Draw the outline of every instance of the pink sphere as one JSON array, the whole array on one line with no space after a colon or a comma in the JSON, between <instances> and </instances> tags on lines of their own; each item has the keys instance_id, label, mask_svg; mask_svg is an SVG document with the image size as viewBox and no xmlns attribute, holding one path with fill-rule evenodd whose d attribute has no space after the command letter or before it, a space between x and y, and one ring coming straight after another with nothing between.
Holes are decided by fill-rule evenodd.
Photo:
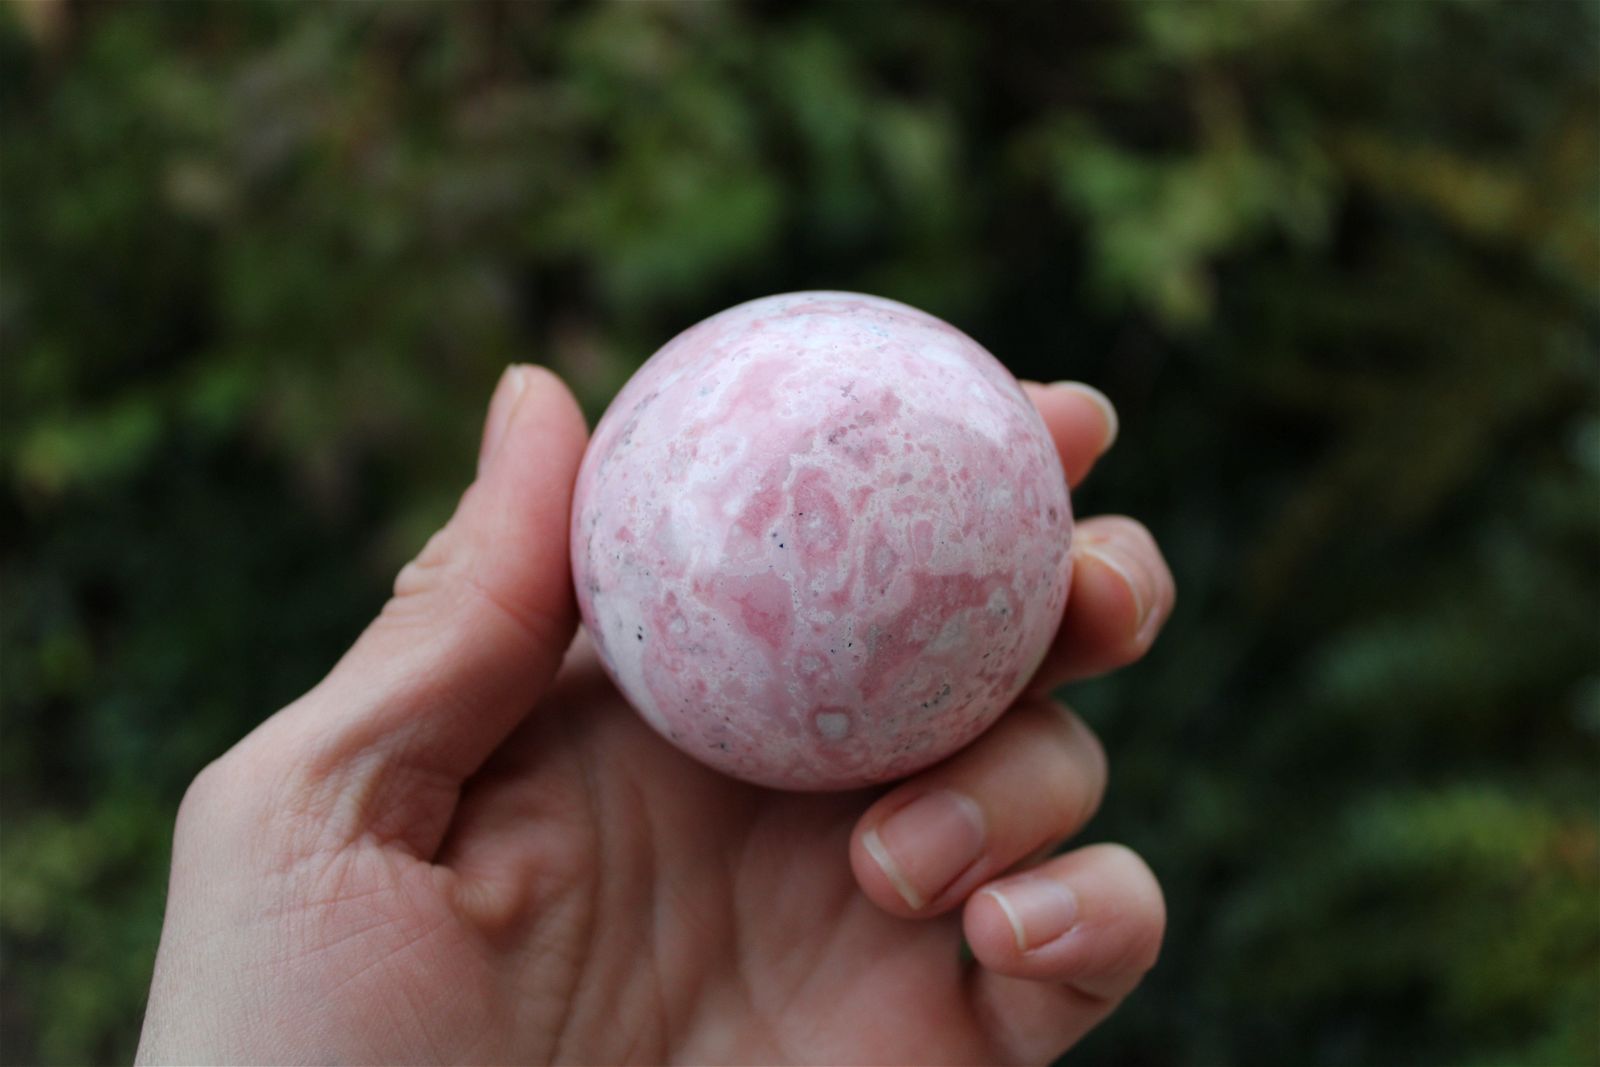
<instances>
[{"instance_id":1,"label":"pink sphere","mask_svg":"<svg viewBox=\"0 0 1600 1067\"><path fill-rule=\"evenodd\" d=\"M572 524L572 561L581 615L612 678L645 720L683 751L721 771L758 784L793 789L847 789L902 777L953 753L990 726L1025 686L1053 639L1068 592L1071 515L1065 476L1047 428L1014 379L981 345L936 317L890 300L843 292L803 292L766 297L731 308L684 331L646 362L616 397L594 432L578 477Z\"/></svg>"}]
</instances>

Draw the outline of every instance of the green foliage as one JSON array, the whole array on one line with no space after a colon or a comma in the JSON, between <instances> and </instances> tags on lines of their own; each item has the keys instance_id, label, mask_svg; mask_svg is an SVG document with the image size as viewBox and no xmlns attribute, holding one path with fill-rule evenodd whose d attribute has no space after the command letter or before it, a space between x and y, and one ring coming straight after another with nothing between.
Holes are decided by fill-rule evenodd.
<instances>
[{"instance_id":1,"label":"green foliage","mask_svg":"<svg viewBox=\"0 0 1600 1067\"><path fill-rule=\"evenodd\" d=\"M1149 662L1071 693L1113 752L1113 792L1090 834L1142 850L1167 886L1172 924L1163 965L1076 1058L1111 1063L1600 1063L1600 626L1600 101L1595 4L1424 4L840 5L775 8L727 4L21 5L0 10L0 492L4 744L0 746L0 1054L7 1063L126 1060L134 1042L157 933L172 812L195 771L326 669L469 478L483 402L506 361L535 358L562 372L593 416L639 361L678 329L735 300L800 287L859 288L905 299L957 321L1027 378L1079 377L1105 387L1123 411L1123 439L1076 503L1145 517L1169 551L1181 587L1180 610Z\"/></svg>"}]
</instances>

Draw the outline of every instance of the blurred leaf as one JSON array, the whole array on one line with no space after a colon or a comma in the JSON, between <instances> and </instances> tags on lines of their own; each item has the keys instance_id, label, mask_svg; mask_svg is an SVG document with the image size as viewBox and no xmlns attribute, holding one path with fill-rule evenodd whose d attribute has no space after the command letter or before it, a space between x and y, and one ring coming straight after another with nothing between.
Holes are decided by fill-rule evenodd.
<instances>
[{"instance_id":1,"label":"blurred leaf","mask_svg":"<svg viewBox=\"0 0 1600 1067\"><path fill-rule=\"evenodd\" d=\"M1090 835L1138 847L1164 881L1171 925L1162 965L1073 1058L1127 1064L1600 1063L1595 767L1600 766L1600 138L1596 134L1600 5L1490 2L1016 5L868 5L415 3L308 7L242 0L229 4L7 4L0 8L0 708L0 1060L11 1063L126 1061L132 1053L159 925L172 814L192 774L327 670L472 478L484 403L506 362L534 360L557 367L592 418L648 353L684 327L736 301L788 288L865 288L920 304L978 337L1022 377L1093 380L1119 404L1122 438L1073 500L1077 513L1128 512L1149 523L1178 575L1180 607L1148 661L1070 692L1112 752L1114 790Z\"/></svg>"}]
</instances>

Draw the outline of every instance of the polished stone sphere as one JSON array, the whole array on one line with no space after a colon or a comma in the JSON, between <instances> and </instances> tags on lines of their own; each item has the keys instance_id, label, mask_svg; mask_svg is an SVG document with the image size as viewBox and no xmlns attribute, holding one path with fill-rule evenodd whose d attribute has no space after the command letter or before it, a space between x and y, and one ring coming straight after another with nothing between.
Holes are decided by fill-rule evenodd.
<instances>
[{"instance_id":1,"label":"polished stone sphere","mask_svg":"<svg viewBox=\"0 0 1600 1067\"><path fill-rule=\"evenodd\" d=\"M905 776L960 749L996 720L1026 684L1052 642L1068 592L1071 518L1066 481L1049 432L1013 377L980 344L934 316L886 299L841 292L801 292L758 299L715 315L679 335L647 361L620 392L596 428L579 473L571 531L575 585L584 623L615 683L653 728L694 758L750 782L790 789L846 789Z\"/></svg>"}]
</instances>

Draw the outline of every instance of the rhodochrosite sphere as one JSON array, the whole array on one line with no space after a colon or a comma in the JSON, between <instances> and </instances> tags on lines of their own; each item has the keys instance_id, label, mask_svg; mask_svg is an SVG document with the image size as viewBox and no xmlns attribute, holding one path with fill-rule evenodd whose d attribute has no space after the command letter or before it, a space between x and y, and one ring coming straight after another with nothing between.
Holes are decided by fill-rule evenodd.
<instances>
[{"instance_id":1,"label":"rhodochrosite sphere","mask_svg":"<svg viewBox=\"0 0 1600 1067\"><path fill-rule=\"evenodd\" d=\"M622 389L597 427L579 473L571 530L575 584L584 621L613 680L653 728L693 757L743 780L789 789L843 789L899 778L954 752L988 727L1019 694L1051 643L1068 590L1071 519L1066 482L1048 431L1013 377L974 340L928 313L885 299L837 291L777 295L736 306L690 328L657 352Z\"/></svg>"}]
</instances>

